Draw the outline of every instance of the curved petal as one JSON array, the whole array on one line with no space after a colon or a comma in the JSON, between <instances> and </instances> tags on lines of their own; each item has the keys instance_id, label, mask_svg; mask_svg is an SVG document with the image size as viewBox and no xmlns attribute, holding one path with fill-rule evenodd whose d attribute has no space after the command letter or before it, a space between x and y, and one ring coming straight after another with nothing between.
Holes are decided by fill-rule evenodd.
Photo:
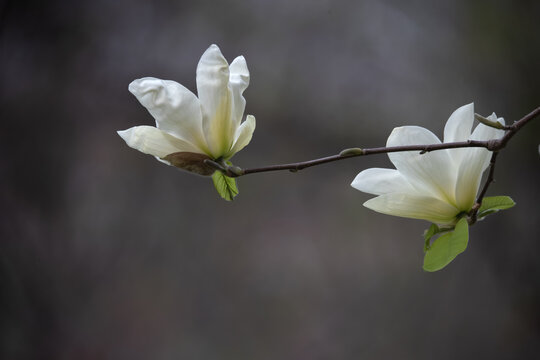
<instances>
[{"instance_id":1,"label":"curved petal","mask_svg":"<svg viewBox=\"0 0 540 360\"><path fill-rule=\"evenodd\" d=\"M478 150L484 150L489 153L486 149L471 149L469 152L464 154L464 159L458 171L458 175L456 183L456 206L462 211L467 211L471 209L475 201L483 172L482 165L484 157ZM489 155L488 153L487 161L489 162Z\"/></svg>"},{"instance_id":2,"label":"curved petal","mask_svg":"<svg viewBox=\"0 0 540 360\"><path fill-rule=\"evenodd\" d=\"M179 83L173 81L147 77L132 81L129 86L129 91L133 93L144 107L145 106L150 113L155 118L157 128L162 130L178 138L182 139L191 143L204 152L208 151L202 128L202 114L199 99L190 91Z\"/></svg>"},{"instance_id":3,"label":"curved petal","mask_svg":"<svg viewBox=\"0 0 540 360\"><path fill-rule=\"evenodd\" d=\"M117 131L118 135L127 143L127 145L146 154L152 155L158 158L163 158L172 153L185 151L199 153L201 152L190 143L175 137L157 128L149 126L137 126L121 131Z\"/></svg>"},{"instance_id":4,"label":"curved petal","mask_svg":"<svg viewBox=\"0 0 540 360\"><path fill-rule=\"evenodd\" d=\"M352 187L363 192L378 195L396 192L403 192L412 194L416 194L416 190L411 186L403 175L399 171L394 169L375 168L372 168L361 171L355 178L351 184Z\"/></svg>"},{"instance_id":5,"label":"curved petal","mask_svg":"<svg viewBox=\"0 0 540 360\"><path fill-rule=\"evenodd\" d=\"M427 220L439 224L450 224L454 222L456 216L460 212L454 207L446 202L433 197L417 195L413 195L406 193L390 193L376 197L365 202L364 206L381 213L402 217Z\"/></svg>"},{"instance_id":6,"label":"curved petal","mask_svg":"<svg viewBox=\"0 0 540 360\"><path fill-rule=\"evenodd\" d=\"M242 55L233 60L230 66L229 86L231 93L232 106L231 113L231 125L236 129L240 125L244 111L246 102L242 94L249 84L250 76L245 59Z\"/></svg>"},{"instance_id":7,"label":"curved petal","mask_svg":"<svg viewBox=\"0 0 540 360\"><path fill-rule=\"evenodd\" d=\"M469 210L474 203L478 189L480 185L482 175L488 166L491 158L492 152L484 148L469 148L465 149L460 149L462 152L462 158L459 167L456 185L456 201L459 208L464 211ZM501 130L481 124L479 124L475 129L473 133L470 137L473 140L480 140L482 141L501 138L505 132ZM492 114L487 118L492 121L498 121L504 125L504 118L497 119L496 115Z\"/></svg>"},{"instance_id":8,"label":"curved petal","mask_svg":"<svg viewBox=\"0 0 540 360\"><path fill-rule=\"evenodd\" d=\"M396 168L418 192L425 193L438 198L451 204L455 204L454 195L456 171L446 149L422 154L417 151L399 152L389 153L389 158ZM415 145L432 144L440 143L440 140L431 132L424 128L416 126L407 126L394 129L387 140L387 146Z\"/></svg>"},{"instance_id":9,"label":"curved petal","mask_svg":"<svg viewBox=\"0 0 540 360\"><path fill-rule=\"evenodd\" d=\"M233 146L227 156L227 159L231 157L236 153L244 148L251 140L253 133L255 129L256 125L255 117L251 115L247 115L246 120L238 128L235 135L235 141Z\"/></svg>"},{"instance_id":10,"label":"curved petal","mask_svg":"<svg viewBox=\"0 0 540 360\"><path fill-rule=\"evenodd\" d=\"M462 106L453 112L446 123L444 130L444 142L453 142L464 141L468 140L471 134L472 127L474 120L474 102L466 105Z\"/></svg>"},{"instance_id":11,"label":"curved petal","mask_svg":"<svg viewBox=\"0 0 540 360\"><path fill-rule=\"evenodd\" d=\"M197 67L197 78L196 76L198 95L202 106L203 122L203 129L211 155L215 158L222 156L226 151L230 149L234 133L231 124L231 98L228 85L229 83L229 67L219 48L215 45L211 45L202 56Z\"/></svg>"},{"instance_id":12,"label":"curved petal","mask_svg":"<svg viewBox=\"0 0 540 360\"><path fill-rule=\"evenodd\" d=\"M445 125L444 132L444 143L464 141L468 140L471 134L472 127L474 120L474 103L463 106L454 111ZM468 149L454 149L448 152L451 159L456 167L459 167Z\"/></svg>"}]
</instances>

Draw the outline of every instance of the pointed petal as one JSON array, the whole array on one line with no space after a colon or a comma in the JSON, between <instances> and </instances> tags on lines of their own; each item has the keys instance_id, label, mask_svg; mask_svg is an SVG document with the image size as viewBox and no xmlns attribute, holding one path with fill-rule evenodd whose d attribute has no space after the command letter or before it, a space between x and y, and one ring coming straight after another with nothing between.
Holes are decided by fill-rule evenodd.
<instances>
[{"instance_id":1,"label":"pointed petal","mask_svg":"<svg viewBox=\"0 0 540 360\"><path fill-rule=\"evenodd\" d=\"M474 102L466 105L462 106L453 112L447 122L444 129L444 142L453 142L464 141L468 140L471 134L471 131L474 120Z\"/></svg>"},{"instance_id":2,"label":"pointed petal","mask_svg":"<svg viewBox=\"0 0 540 360\"><path fill-rule=\"evenodd\" d=\"M230 71L229 86L231 93L232 104L231 121L232 125L235 129L240 125L243 115L246 102L242 94L249 84L250 76L244 56L239 56L233 60L230 66Z\"/></svg>"},{"instance_id":3,"label":"pointed petal","mask_svg":"<svg viewBox=\"0 0 540 360\"><path fill-rule=\"evenodd\" d=\"M436 198L427 196L413 195L406 193L390 193L376 197L365 202L364 206L381 213L402 217L427 220L439 224L450 224L454 222L456 216L459 212L455 207L447 203Z\"/></svg>"},{"instance_id":4,"label":"pointed petal","mask_svg":"<svg viewBox=\"0 0 540 360\"><path fill-rule=\"evenodd\" d=\"M246 120L238 128L236 132L235 138L235 142L227 157L228 158L232 157L236 153L244 148L251 140L253 133L255 129L256 125L255 117L251 115L247 115Z\"/></svg>"},{"instance_id":5,"label":"pointed petal","mask_svg":"<svg viewBox=\"0 0 540 360\"><path fill-rule=\"evenodd\" d=\"M396 168L418 192L436 197L451 204L455 204L454 195L456 171L446 149L422 154L416 151L389 153L389 158ZM390 135L387 142L387 146L415 145L432 144L440 143L440 140L431 132L424 128L416 126L406 126L394 129Z\"/></svg>"},{"instance_id":6,"label":"pointed petal","mask_svg":"<svg viewBox=\"0 0 540 360\"><path fill-rule=\"evenodd\" d=\"M452 113L445 126L444 131L444 142L456 142L468 140L471 134L472 127L474 120L474 102L459 108ZM459 167L463 159L464 155L468 149L456 149L449 152L450 156L456 167Z\"/></svg>"},{"instance_id":7,"label":"pointed petal","mask_svg":"<svg viewBox=\"0 0 540 360\"><path fill-rule=\"evenodd\" d=\"M351 184L352 187L363 192L378 195L395 192L417 193L416 191L408 182L398 170L378 168L370 168L359 173L355 178Z\"/></svg>"},{"instance_id":8,"label":"pointed petal","mask_svg":"<svg viewBox=\"0 0 540 360\"><path fill-rule=\"evenodd\" d=\"M203 151L207 151L206 141L203 134L202 123L202 116L200 102L194 94L182 85L174 81L157 79L157 78L146 77L132 82L129 86L129 91L135 95L141 104L147 108L151 115L156 119L156 127L174 136L189 142L198 147Z\"/></svg>"},{"instance_id":9,"label":"pointed petal","mask_svg":"<svg viewBox=\"0 0 540 360\"><path fill-rule=\"evenodd\" d=\"M127 145L146 154L152 155L158 158L163 158L172 153L185 151L190 152L200 152L200 150L196 149L193 145L181 139L179 139L157 128L149 126L136 126L116 133L127 143Z\"/></svg>"},{"instance_id":10,"label":"pointed petal","mask_svg":"<svg viewBox=\"0 0 540 360\"><path fill-rule=\"evenodd\" d=\"M215 45L211 45L202 56L197 67L197 87L199 99L202 105L203 119L203 130L211 153L214 158L220 157L229 149L233 140L234 130L231 124L231 98L228 85L229 83L229 67L219 48Z\"/></svg>"},{"instance_id":11,"label":"pointed petal","mask_svg":"<svg viewBox=\"0 0 540 360\"><path fill-rule=\"evenodd\" d=\"M456 198L457 204L460 209L465 211L470 209L474 203L480 184L482 175L488 166L491 158L492 152L484 148L469 148L460 150L462 153L458 173L456 188ZM482 124L478 124L470 138L473 140L480 140L482 141L501 138L506 131L497 129ZM498 121L504 125L504 118L497 119L496 115L492 114L487 118L492 121Z\"/></svg>"}]
</instances>

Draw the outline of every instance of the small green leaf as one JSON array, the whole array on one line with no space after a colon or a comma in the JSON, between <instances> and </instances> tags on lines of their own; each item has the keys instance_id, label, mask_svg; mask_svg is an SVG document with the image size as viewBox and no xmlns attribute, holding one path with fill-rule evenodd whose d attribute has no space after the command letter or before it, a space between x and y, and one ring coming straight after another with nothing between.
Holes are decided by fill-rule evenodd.
<instances>
[{"instance_id":1,"label":"small green leaf","mask_svg":"<svg viewBox=\"0 0 540 360\"><path fill-rule=\"evenodd\" d=\"M232 201L236 195L237 196L239 192L237 188L235 179L225 175L220 171L215 171L212 177L213 182L216 189L222 198L228 201Z\"/></svg>"},{"instance_id":2,"label":"small green leaf","mask_svg":"<svg viewBox=\"0 0 540 360\"><path fill-rule=\"evenodd\" d=\"M481 206L478 211L478 218L484 217L498 211L508 209L514 206L515 202L511 198L507 196L494 196L492 197L485 197L482 201Z\"/></svg>"},{"instance_id":3,"label":"small green leaf","mask_svg":"<svg viewBox=\"0 0 540 360\"><path fill-rule=\"evenodd\" d=\"M431 224L430 228L424 231L424 234L423 234L425 242L424 245L424 252L428 251L430 247L430 239L436 234L440 231L438 226L435 224Z\"/></svg>"},{"instance_id":4,"label":"small green leaf","mask_svg":"<svg viewBox=\"0 0 540 360\"><path fill-rule=\"evenodd\" d=\"M434 241L425 253L423 269L429 272L437 271L443 268L451 262L455 257L466 249L468 242L468 224L466 218L462 218L457 223L454 230L441 236Z\"/></svg>"}]
</instances>

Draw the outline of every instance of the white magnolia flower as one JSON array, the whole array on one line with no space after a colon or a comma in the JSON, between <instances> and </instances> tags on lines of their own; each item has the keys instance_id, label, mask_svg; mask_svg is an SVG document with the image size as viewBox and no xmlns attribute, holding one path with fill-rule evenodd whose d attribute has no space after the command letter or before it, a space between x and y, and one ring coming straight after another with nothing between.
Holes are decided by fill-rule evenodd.
<instances>
[{"instance_id":1,"label":"white magnolia flower","mask_svg":"<svg viewBox=\"0 0 540 360\"><path fill-rule=\"evenodd\" d=\"M229 159L249 143L255 128L255 118L248 114L245 121L241 123L246 102L242 94L249 84L249 72L243 55L238 57L229 65L216 45L211 45L203 54L197 66L196 78L198 97L185 87L174 81L147 77L135 80L129 85L129 89L156 120L156 126L136 126L118 133L129 146L146 154L152 155L163 162L205 175L210 175L214 169L205 166L202 160L207 159Z\"/></svg>"},{"instance_id":2,"label":"white magnolia flower","mask_svg":"<svg viewBox=\"0 0 540 360\"><path fill-rule=\"evenodd\" d=\"M403 217L426 220L439 224L454 224L459 214L470 211L474 203L481 180L482 174L489 164L491 152L484 148L462 148L456 149L440 150L422 154L417 151L389 153L389 157L396 169L371 168L363 171L357 175L351 185L358 190L378 196L365 202L364 206L381 213ZM470 140L487 140L499 138L504 135L504 131L480 124L471 132L474 119L474 107L472 103L458 108L449 118L444 128L444 142L454 142ZM424 128L416 126L406 126L393 129L387 141L387 146L420 145L441 143L435 134ZM504 125L504 118L498 118L494 113L487 118L492 121L497 121Z\"/></svg>"}]
</instances>

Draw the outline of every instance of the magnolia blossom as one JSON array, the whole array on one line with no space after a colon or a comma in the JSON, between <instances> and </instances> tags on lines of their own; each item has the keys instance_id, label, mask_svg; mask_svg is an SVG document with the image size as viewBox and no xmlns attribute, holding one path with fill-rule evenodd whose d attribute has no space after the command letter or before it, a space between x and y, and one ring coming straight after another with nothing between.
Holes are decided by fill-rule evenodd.
<instances>
[{"instance_id":1,"label":"magnolia blossom","mask_svg":"<svg viewBox=\"0 0 540 360\"><path fill-rule=\"evenodd\" d=\"M156 126L138 126L117 132L129 146L146 154L153 155L159 160L169 165L173 165L205 175L210 175L214 170L204 164L203 159L222 160L229 159L249 143L255 128L255 118L251 115L247 115L246 120L242 122L246 102L242 94L249 84L249 73L246 62L243 56L236 57L229 66L217 45L211 45L203 54L197 66L196 78L198 97L185 87L174 81L147 77L135 80L129 85L129 89L156 120Z\"/></svg>"},{"instance_id":2,"label":"magnolia blossom","mask_svg":"<svg viewBox=\"0 0 540 360\"><path fill-rule=\"evenodd\" d=\"M489 164L491 152L484 148L460 148L435 151L423 154L416 151L388 153L389 158L397 169L372 168L363 171L357 175L351 185L358 190L378 196L365 202L364 206L381 213L409 218L422 219L443 225L451 225L456 223L458 214L470 211L474 203L483 173ZM480 124L471 132L474 120L474 107L472 103L458 108L449 118L444 129L444 143L472 140L483 140L498 139L504 135L504 131ZM387 141L387 146L420 145L441 143L437 136L425 128L414 126L406 126L393 129ZM493 122L497 121L504 125L504 119L498 118L494 113L487 118Z\"/></svg>"}]
</instances>

